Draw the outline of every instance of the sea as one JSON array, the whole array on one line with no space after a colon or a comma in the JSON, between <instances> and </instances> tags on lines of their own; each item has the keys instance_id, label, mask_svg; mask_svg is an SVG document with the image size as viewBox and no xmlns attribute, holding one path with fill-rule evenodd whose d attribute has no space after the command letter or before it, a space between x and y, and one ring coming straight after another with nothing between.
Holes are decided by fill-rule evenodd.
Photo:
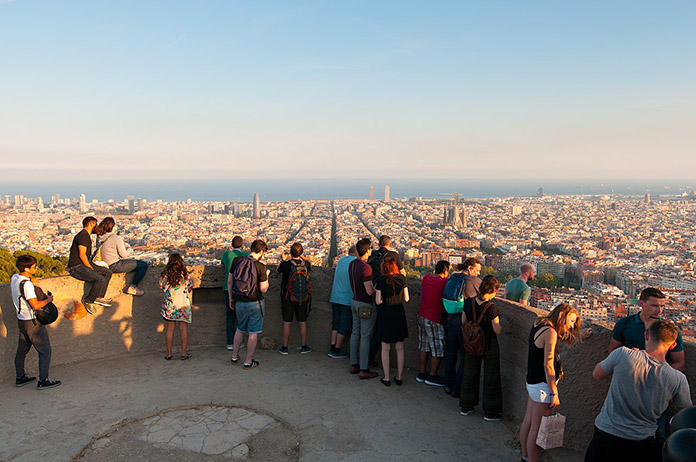
<instances>
[{"instance_id":1,"label":"sea","mask_svg":"<svg viewBox=\"0 0 696 462\"><path fill-rule=\"evenodd\" d=\"M255 193L259 193L261 202L275 202L297 200L340 200L368 198L370 185L374 185L374 199L384 198L385 185L390 186L390 199L413 198L446 198L456 191L463 198L526 197L537 195L542 187L544 195L609 195L613 191L616 196L643 196L649 192L653 200L663 196L673 196L694 191L695 180L624 180L494 179L289 179L265 178L247 179L222 180L143 180L105 181L50 181L34 182L0 181L0 196L20 194L26 197L42 197L47 203L52 195L59 194L63 198L76 198L84 193L88 201L122 201L129 196L148 200L181 201L189 200L204 202L214 201L251 202Z\"/></svg>"}]
</instances>

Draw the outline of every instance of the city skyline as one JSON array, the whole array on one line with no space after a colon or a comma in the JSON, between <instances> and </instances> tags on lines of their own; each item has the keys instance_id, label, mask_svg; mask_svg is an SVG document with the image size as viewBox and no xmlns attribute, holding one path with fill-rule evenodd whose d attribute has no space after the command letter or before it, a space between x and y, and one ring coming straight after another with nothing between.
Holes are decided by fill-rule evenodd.
<instances>
[{"instance_id":1,"label":"city skyline","mask_svg":"<svg viewBox=\"0 0 696 462\"><path fill-rule=\"evenodd\" d=\"M310 0L287 5L211 1L204 4L129 1L112 4L78 1L67 4L20 0L0 2L0 41L6 71L0 77L4 91L0 128L0 158L7 172L31 168L35 174L65 179L190 179L254 177L273 178L383 177L386 169L396 178L522 178L686 178L696 170L696 137L691 128L696 66L688 57L696 41L691 24L696 8L691 2L608 4L604 2L512 4L448 1L426 5L398 2L334 4Z\"/></svg>"}]
</instances>

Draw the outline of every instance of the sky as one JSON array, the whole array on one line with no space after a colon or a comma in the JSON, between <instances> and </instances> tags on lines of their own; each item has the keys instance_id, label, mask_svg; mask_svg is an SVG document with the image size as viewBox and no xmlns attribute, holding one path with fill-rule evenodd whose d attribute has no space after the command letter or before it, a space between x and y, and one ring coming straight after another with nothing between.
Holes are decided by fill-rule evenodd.
<instances>
[{"instance_id":1,"label":"sky","mask_svg":"<svg viewBox=\"0 0 696 462\"><path fill-rule=\"evenodd\" d=\"M279 1L77 0L0 0L0 172L25 172L57 178L114 181L139 178L388 178L693 178L696 171L696 28L696 4L692 1L434 1Z\"/></svg>"}]
</instances>

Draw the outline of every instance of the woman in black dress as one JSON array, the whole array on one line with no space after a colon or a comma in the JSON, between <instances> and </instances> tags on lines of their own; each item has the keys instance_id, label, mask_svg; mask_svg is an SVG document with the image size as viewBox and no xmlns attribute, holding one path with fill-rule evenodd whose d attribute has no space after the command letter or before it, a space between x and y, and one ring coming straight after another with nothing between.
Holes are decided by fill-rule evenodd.
<instances>
[{"instance_id":1,"label":"woman in black dress","mask_svg":"<svg viewBox=\"0 0 696 462\"><path fill-rule=\"evenodd\" d=\"M385 260L382 264L382 275L375 280L376 298L376 304L380 306L377 312L377 329L375 334L381 342L381 357L384 375L381 381L385 386L390 386L390 352L391 344L395 345L397 361L397 373L393 380L398 386L402 384L404 364L404 348L403 341L408 335L408 331L403 303L408 302L409 296L405 277L399 271L396 263L392 260Z\"/></svg>"}]
</instances>

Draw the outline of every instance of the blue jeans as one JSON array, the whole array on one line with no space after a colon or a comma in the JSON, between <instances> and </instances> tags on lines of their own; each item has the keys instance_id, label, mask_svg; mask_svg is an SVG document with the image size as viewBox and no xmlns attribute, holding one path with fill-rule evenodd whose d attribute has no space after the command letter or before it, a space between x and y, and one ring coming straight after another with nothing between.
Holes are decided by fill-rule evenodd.
<instances>
[{"instance_id":1,"label":"blue jeans","mask_svg":"<svg viewBox=\"0 0 696 462\"><path fill-rule=\"evenodd\" d=\"M110 265L109 268L112 273L126 273L135 271L135 273L131 285L135 287L140 283L147 273L148 265L145 261L132 259L122 259Z\"/></svg>"},{"instance_id":2,"label":"blue jeans","mask_svg":"<svg viewBox=\"0 0 696 462\"><path fill-rule=\"evenodd\" d=\"M351 365L359 364L361 370L368 370L369 366L369 359L370 343L373 333L377 315L375 304L369 304L353 300L351 306L353 322L352 334L350 342L350 359ZM358 317L358 306L370 306L372 309L371 317L367 319L362 319Z\"/></svg>"},{"instance_id":3,"label":"blue jeans","mask_svg":"<svg viewBox=\"0 0 696 462\"><path fill-rule=\"evenodd\" d=\"M461 328L461 314L447 314L446 329L447 333L446 348L445 371L444 378L445 386L451 389L454 396L459 395L460 391L463 374L463 360L464 356L463 343L463 338ZM461 355L460 365L457 369L457 361Z\"/></svg>"},{"instance_id":4,"label":"blue jeans","mask_svg":"<svg viewBox=\"0 0 696 462\"><path fill-rule=\"evenodd\" d=\"M241 332L247 332L250 334L259 334L262 332L265 307L265 303L264 299L259 301L247 302L235 302L235 310L238 323L237 330Z\"/></svg>"}]
</instances>

